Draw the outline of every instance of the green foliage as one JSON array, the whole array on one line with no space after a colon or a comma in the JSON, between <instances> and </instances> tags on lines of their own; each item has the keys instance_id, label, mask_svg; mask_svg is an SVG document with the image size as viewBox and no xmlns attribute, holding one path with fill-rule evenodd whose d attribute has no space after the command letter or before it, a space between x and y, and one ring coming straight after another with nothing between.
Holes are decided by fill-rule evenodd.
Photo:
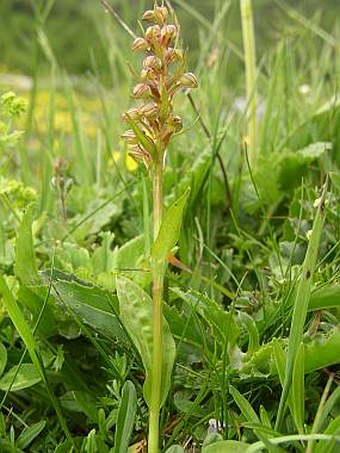
<instances>
[{"instance_id":1,"label":"green foliage","mask_svg":"<svg viewBox=\"0 0 340 453\"><path fill-rule=\"evenodd\" d=\"M122 397L118 411L117 420L117 426L116 431L114 453L122 453L127 451L129 444L131 435L133 430L136 413L137 403L137 396L135 387L131 381L126 381L123 387L122 392Z\"/></svg>"},{"instance_id":2,"label":"green foliage","mask_svg":"<svg viewBox=\"0 0 340 453\"><path fill-rule=\"evenodd\" d=\"M29 363L13 367L0 379L0 389L4 391L18 391L32 386L37 383L41 381L41 377L39 373L34 365Z\"/></svg>"},{"instance_id":3,"label":"green foliage","mask_svg":"<svg viewBox=\"0 0 340 453\"><path fill-rule=\"evenodd\" d=\"M15 119L19 117L26 111L27 107L27 102L24 98L16 96L14 92L9 91L0 96L0 152L6 147L12 147L17 144L21 137L24 132L19 130L14 130L12 127L12 123Z\"/></svg>"},{"instance_id":4,"label":"green foliage","mask_svg":"<svg viewBox=\"0 0 340 453\"><path fill-rule=\"evenodd\" d=\"M158 235L151 249L151 254L156 263L160 263L166 260L168 254L170 254L177 243L179 239L184 207L191 190L187 189L169 208L162 221Z\"/></svg>"},{"instance_id":5,"label":"green foliage","mask_svg":"<svg viewBox=\"0 0 340 453\"><path fill-rule=\"evenodd\" d=\"M150 400L152 385L152 349L153 345L152 326L152 301L149 295L128 278L117 276L117 292L120 304L120 317L142 359L146 374L146 378L144 386L144 394L146 402L150 405ZM161 380L162 384L161 389L161 405L163 405L170 389L172 372L176 350L174 341L171 335L169 326L164 318L163 323L163 360L161 374Z\"/></svg>"}]
</instances>

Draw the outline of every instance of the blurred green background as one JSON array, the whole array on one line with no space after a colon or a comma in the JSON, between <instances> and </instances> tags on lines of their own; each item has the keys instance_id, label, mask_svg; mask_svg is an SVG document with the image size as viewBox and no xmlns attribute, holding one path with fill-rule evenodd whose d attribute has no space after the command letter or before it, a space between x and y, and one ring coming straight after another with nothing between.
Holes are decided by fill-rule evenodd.
<instances>
[{"instance_id":1,"label":"blurred green background","mask_svg":"<svg viewBox=\"0 0 340 453\"><path fill-rule=\"evenodd\" d=\"M0 37L1 49L0 72L13 72L32 75L39 64L39 68L47 67L46 57L40 55L37 49L43 40L54 55L59 66L71 74L83 74L96 68L103 78L109 73L110 64L107 49L108 44L114 49L119 43L115 42L114 34L111 42L108 27L119 29L118 24L104 12L98 0L0 0ZM335 26L336 17L340 17L340 0L293 0L289 1L253 0L253 6L255 19L258 60L284 34L293 34L296 26L301 28L301 23L290 15L287 8L292 5L295 11L329 31ZM211 21L228 0L175 0L171 2L175 8L181 24L185 44L190 50L190 58L196 63L202 38L200 34L207 19ZM136 20L144 9L152 6L153 1L131 0L109 0L125 21L136 31ZM241 49L242 43L240 32L239 0L229 0L230 8L224 24L230 44ZM130 42L130 36L120 38L126 43Z\"/></svg>"}]
</instances>

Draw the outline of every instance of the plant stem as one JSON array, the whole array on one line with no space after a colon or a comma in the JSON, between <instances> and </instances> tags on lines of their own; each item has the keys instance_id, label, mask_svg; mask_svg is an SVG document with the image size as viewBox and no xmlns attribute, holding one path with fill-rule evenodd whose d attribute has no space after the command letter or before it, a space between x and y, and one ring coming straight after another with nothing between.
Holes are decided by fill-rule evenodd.
<instances>
[{"instance_id":1,"label":"plant stem","mask_svg":"<svg viewBox=\"0 0 340 453\"><path fill-rule=\"evenodd\" d=\"M150 405L149 424L148 449L148 453L158 453L159 449L159 420L161 401L160 402L161 386L162 356L163 338L163 327L162 306L164 282L165 263L160 263L153 259L152 264L153 292L153 342L152 365L152 392ZM162 219L163 191L163 160L161 155L158 160L154 162L153 179L153 236L155 241L159 231Z\"/></svg>"},{"instance_id":2,"label":"plant stem","mask_svg":"<svg viewBox=\"0 0 340 453\"><path fill-rule=\"evenodd\" d=\"M256 146L257 124L257 110L256 87L256 61L255 38L251 0L240 0L240 4L242 23L242 30L244 46L245 69L246 75L246 90L247 102L249 111L248 126L249 159L252 164L255 158Z\"/></svg>"},{"instance_id":3,"label":"plant stem","mask_svg":"<svg viewBox=\"0 0 340 453\"><path fill-rule=\"evenodd\" d=\"M163 157L161 156L156 160L155 158L153 173L153 238L155 242L158 234L162 219L163 195Z\"/></svg>"}]
</instances>

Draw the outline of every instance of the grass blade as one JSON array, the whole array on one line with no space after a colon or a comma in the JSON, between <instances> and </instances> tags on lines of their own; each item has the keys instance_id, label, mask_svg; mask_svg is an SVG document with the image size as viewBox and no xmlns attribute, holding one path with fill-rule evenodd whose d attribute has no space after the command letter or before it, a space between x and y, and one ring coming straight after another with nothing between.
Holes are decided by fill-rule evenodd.
<instances>
[{"instance_id":1,"label":"grass blade","mask_svg":"<svg viewBox=\"0 0 340 453\"><path fill-rule=\"evenodd\" d=\"M114 453L124 453L127 451L131 434L134 426L136 414L137 404L137 397L136 390L134 384L130 381L126 381L123 387L122 392L122 398L119 406L117 420L115 439Z\"/></svg>"},{"instance_id":2,"label":"grass blade","mask_svg":"<svg viewBox=\"0 0 340 453\"><path fill-rule=\"evenodd\" d=\"M310 297L313 273L316 263L322 229L325 217L325 206L328 182L326 181L320 198L318 201L317 213L314 221L306 254L302 267L302 274L298 284L294 305L289 339L286 365L285 378L279 406L275 429L279 430L281 426L285 412L288 396L292 381L293 370L302 336Z\"/></svg>"}]
</instances>

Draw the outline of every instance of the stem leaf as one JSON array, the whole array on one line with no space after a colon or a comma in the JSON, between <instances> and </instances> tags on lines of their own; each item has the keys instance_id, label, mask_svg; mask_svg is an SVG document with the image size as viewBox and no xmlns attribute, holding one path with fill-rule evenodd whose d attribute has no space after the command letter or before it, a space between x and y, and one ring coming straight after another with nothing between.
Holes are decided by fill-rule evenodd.
<instances>
[{"instance_id":1,"label":"stem leaf","mask_svg":"<svg viewBox=\"0 0 340 453\"><path fill-rule=\"evenodd\" d=\"M155 262L164 262L167 256L175 246L179 238L182 219L184 208L190 192L190 188L187 188L185 192L171 205L165 214L162 221L158 235L151 249L152 256Z\"/></svg>"}]
</instances>

